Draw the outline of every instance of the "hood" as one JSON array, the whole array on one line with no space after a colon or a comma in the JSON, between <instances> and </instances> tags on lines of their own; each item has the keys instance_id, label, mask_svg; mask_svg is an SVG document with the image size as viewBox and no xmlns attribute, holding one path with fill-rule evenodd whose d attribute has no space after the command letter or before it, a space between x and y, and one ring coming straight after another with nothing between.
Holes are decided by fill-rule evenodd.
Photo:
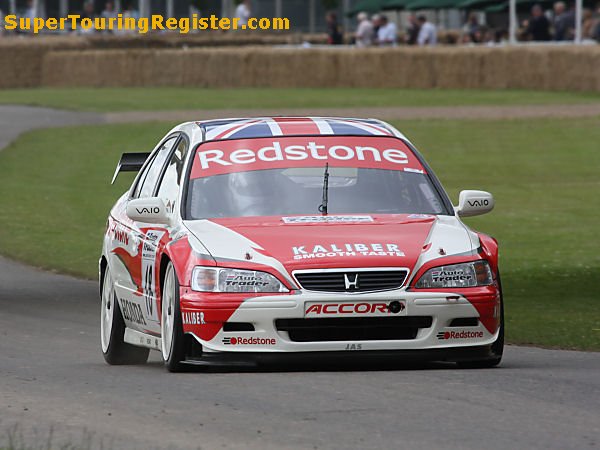
<instances>
[{"instance_id":1,"label":"hood","mask_svg":"<svg viewBox=\"0 0 600 450\"><path fill-rule=\"evenodd\" d=\"M404 267L413 271L424 262L436 257L471 252L473 248L469 235L463 224L456 217L413 214L401 215L256 217L188 221L184 224L203 244L218 264L245 267L256 264L267 265L287 275L294 270L320 268Z\"/></svg>"}]
</instances>

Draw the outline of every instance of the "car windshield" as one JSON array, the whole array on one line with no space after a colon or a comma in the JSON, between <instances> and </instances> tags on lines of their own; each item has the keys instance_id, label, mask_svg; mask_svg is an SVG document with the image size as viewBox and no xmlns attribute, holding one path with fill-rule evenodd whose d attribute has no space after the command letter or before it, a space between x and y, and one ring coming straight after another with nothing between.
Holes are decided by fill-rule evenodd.
<instances>
[{"instance_id":1,"label":"car windshield","mask_svg":"<svg viewBox=\"0 0 600 450\"><path fill-rule=\"evenodd\" d=\"M317 215L323 210L325 174L327 169L327 214L445 214L445 209L439 195L418 160L406 145L398 139L366 137L357 138L332 136L326 137L258 139L202 143L197 149L190 176L186 206L187 219L263 216Z\"/></svg>"}]
</instances>

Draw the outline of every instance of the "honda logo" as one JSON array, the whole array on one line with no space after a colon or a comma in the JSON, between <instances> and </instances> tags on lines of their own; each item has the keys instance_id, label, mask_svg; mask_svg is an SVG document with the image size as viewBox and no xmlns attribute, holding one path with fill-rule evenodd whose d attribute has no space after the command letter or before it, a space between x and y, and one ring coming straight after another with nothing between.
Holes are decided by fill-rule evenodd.
<instances>
[{"instance_id":1,"label":"honda logo","mask_svg":"<svg viewBox=\"0 0 600 450\"><path fill-rule=\"evenodd\" d=\"M351 279L352 275L346 274L344 274L345 288L347 290L353 289L357 290L359 288L358 281L358 274L353 274L353 278L351 282Z\"/></svg>"}]
</instances>

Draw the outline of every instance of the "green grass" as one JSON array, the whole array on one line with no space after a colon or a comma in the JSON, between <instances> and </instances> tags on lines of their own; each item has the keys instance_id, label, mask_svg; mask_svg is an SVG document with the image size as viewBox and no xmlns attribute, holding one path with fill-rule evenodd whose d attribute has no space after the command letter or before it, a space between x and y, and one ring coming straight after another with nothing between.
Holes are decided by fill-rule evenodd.
<instances>
[{"instance_id":1,"label":"green grass","mask_svg":"<svg viewBox=\"0 0 600 450\"><path fill-rule=\"evenodd\" d=\"M514 343L600 351L600 247L598 240L600 177L600 119L547 119L512 121L408 121L397 124L425 154L455 202L461 189L484 189L494 193L498 205L491 214L466 220L468 224L497 238L501 246L501 265L506 302L508 339ZM120 152L148 150L169 128L171 124L151 124L94 126L36 131L26 134L0 154L0 193L4 203L0 211L0 252L34 265L94 279L107 214L110 207L131 181L132 174L121 176L115 186L108 185Z\"/></svg>"},{"instance_id":2,"label":"green grass","mask_svg":"<svg viewBox=\"0 0 600 450\"><path fill-rule=\"evenodd\" d=\"M0 90L0 104L21 104L90 111L178 110L197 109L246 108L299 108L344 107L429 106L483 105L567 104L600 102L600 93L545 92L541 91L509 90L439 90L422 90L341 88L337 89L282 89L260 88L236 89L162 88L87 88L53 88Z\"/></svg>"}]
</instances>

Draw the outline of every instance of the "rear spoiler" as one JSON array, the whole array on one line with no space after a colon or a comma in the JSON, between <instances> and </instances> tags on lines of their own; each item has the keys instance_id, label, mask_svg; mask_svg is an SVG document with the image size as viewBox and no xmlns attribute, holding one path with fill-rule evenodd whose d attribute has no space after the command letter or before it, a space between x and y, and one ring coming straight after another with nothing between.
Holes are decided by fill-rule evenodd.
<instances>
[{"instance_id":1,"label":"rear spoiler","mask_svg":"<svg viewBox=\"0 0 600 450\"><path fill-rule=\"evenodd\" d=\"M114 175L110 184L114 184L117 177L120 172L137 172L140 170L147 159L151 153L123 153L121 158L116 168Z\"/></svg>"}]
</instances>

